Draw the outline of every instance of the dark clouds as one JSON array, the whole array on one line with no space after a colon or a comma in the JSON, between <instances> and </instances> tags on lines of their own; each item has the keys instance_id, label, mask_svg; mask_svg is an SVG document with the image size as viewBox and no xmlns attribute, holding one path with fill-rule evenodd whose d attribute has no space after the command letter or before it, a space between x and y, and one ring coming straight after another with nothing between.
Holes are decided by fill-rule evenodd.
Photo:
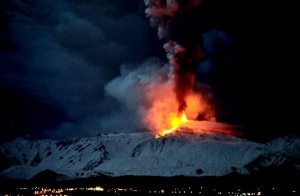
<instances>
[{"instance_id":1,"label":"dark clouds","mask_svg":"<svg viewBox=\"0 0 300 196\"><path fill-rule=\"evenodd\" d=\"M152 29L145 15L143 1L101 0L86 1L80 0L58 0L54 2L46 0L5 0L0 2L0 58L1 116L6 116L1 120L0 137L9 139L17 136L30 134L35 137L55 137L64 138L68 137L94 135L100 132L123 131L136 131L135 116L116 100L106 95L104 88L107 83L119 75L121 65L136 67L154 55L166 63L166 59L162 46L156 35L156 30ZM292 48L295 30L288 22L296 22L290 11L281 5L239 1L206 0L200 9L201 13L192 21L204 35L199 35L199 44L202 40L207 58L198 65L198 80L207 83L213 90L217 97L216 106L220 120L246 124L254 134L276 132L296 132L294 123L287 123L291 118L294 122L296 117L290 117L289 108L293 107L296 100L294 93L297 88L294 55Z\"/></svg>"},{"instance_id":2,"label":"dark clouds","mask_svg":"<svg viewBox=\"0 0 300 196\"><path fill-rule=\"evenodd\" d=\"M227 1L213 0L205 1L208 9L202 8L207 16L212 16L210 24L215 24L215 29L225 31L226 38L219 33L214 36L221 41L211 44L216 48L220 48L212 55L208 55L213 59L206 64L213 65L214 70L204 76L205 80L211 87L216 95L219 120L229 122L243 124L247 135L252 138L266 139L280 135L298 133L297 117L291 114L291 110L299 105L296 97L296 91L299 81L297 76L298 72L294 64L300 64L294 49L292 49L294 41L298 39L297 31L294 25L296 21L295 12L292 5L287 3L275 3L251 1L237 1L233 0ZM230 55L233 59L227 59ZM229 38L231 40L228 45Z\"/></svg>"},{"instance_id":3,"label":"dark clouds","mask_svg":"<svg viewBox=\"0 0 300 196\"><path fill-rule=\"evenodd\" d=\"M18 116L17 112L32 115L31 109L39 108L41 103L50 107L55 107L58 113L65 117L65 121L56 122L56 129L46 130L50 127L33 126L36 131L30 131L29 126L26 134L39 135L46 135L62 137L81 135L93 135L101 131L101 118L118 108L117 103L105 97L104 85L118 74L120 65L126 63L138 63L144 61L147 57L159 54L160 47L154 50L152 49L160 43L151 38L155 37L144 16L143 6L142 2L136 1L129 4L122 1L91 1L87 3L83 1L73 1L61 0L53 2L49 1L14 1L2 1L1 20L3 20L0 40L5 42L1 49L1 89L11 89L9 94L3 90L2 94L8 97L16 97L15 91L26 96L34 97L36 104L29 108L12 110L8 107L14 103L6 99L4 105L8 105L6 110L2 110L3 115L10 114L10 118L4 122L1 128L1 135L10 134L6 131L20 132L18 126L9 128L8 121L17 119L18 123L24 123ZM49 121L56 116L49 114L44 120Z\"/></svg>"}]
</instances>

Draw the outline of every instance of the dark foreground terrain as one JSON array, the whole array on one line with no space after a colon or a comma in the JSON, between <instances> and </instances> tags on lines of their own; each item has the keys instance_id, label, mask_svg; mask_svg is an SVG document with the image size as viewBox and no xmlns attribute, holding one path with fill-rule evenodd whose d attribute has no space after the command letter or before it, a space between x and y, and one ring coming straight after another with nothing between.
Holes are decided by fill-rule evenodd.
<instances>
[{"instance_id":1,"label":"dark foreground terrain","mask_svg":"<svg viewBox=\"0 0 300 196\"><path fill-rule=\"evenodd\" d=\"M32 179L28 181L20 181L4 179L0 179L0 195L213 195L263 195L274 196L278 195L293 196L299 195L299 175L263 175L245 176L237 174L233 174L222 177L185 177L181 176L173 177L161 177L137 176L109 177L105 176L90 178L71 180L58 180L55 174L48 171L41 175L36 176Z\"/></svg>"}]
</instances>

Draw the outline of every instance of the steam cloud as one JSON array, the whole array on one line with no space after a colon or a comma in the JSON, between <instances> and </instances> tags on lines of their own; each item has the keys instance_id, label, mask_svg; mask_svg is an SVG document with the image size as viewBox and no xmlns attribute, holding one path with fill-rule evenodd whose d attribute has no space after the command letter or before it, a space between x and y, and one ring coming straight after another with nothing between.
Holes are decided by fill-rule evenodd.
<instances>
[{"instance_id":1,"label":"steam cloud","mask_svg":"<svg viewBox=\"0 0 300 196\"><path fill-rule=\"evenodd\" d=\"M177 23L180 23L180 18L185 18L185 15L188 15L196 9L200 4L201 0L182 1L174 0L144 0L146 7L145 14L150 18L150 22L152 26L157 27L158 31L158 37L165 40L164 48L165 50L170 64L173 68L174 80L175 85L174 88L176 96L177 101L179 106L177 111L181 112L185 110L187 106L186 101L187 95L192 91L195 84L195 64L204 58L204 53L200 46L196 42L194 43L188 41L189 34L184 35L176 30Z\"/></svg>"},{"instance_id":2,"label":"steam cloud","mask_svg":"<svg viewBox=\"0 0 300 196\"><path fill-rule=\"evenodd\" d=\"M122 67L120 76L115 78L105 86L105 90L108 96L115 98L122 106L126 106L118 113L128 114L124 116L128 123L134 124L136 130L145 128L152 132L158 132L162 130L162 128L170 128L168 120L171 114L175 114L178 108L174 90L173 75L171 67L167 64L162 64L158 59L149 59L137 68L135 69L130 69L125 66ZM189 119L196 119L199 114L210 120L214 120L214 112L203 96L198 93L190 93L186 98L191 105L185 111Z\"/></svg>"},{"instance_id":3,"label":"steam cloud","mask_svg":"<svg viewBox=\"0 0 300 196\"><path fill-rule=\"evenodd\" d=\"M196 12L201 1L189 1L188 3L181 1L145 1L147 8L146 12L150 19L152 26L158 27L159 38L165 41L164 48L170 63L166 65L156 60L147 60L144 64L140 65L147 57L164 55L162 51L158 50L160 44L153 33L144 15L139 13L140 8L144 9L143 2L137 1L128 7L126 2L104 0L85 4L81 1L60 0L53 4L45 0L36 2L22 1L10 1L0 6L3 14L9 17L8 22L12 24L7 33L16 44L17 50L0 51L2 56L1 65L3 70L0 76L1 85L35 96L38 101L59 109L66 117L50 127L44 125L40 127L26 127L26 134L58 138L63 138L94 135L99 133L120 132L135 132L145 128L152 130L157 130L161 127L165 127L165 122L157 119L166 119L165 114L184 109L189 118L195 119L199 113L209 120L214 114L202 95L188 96L195 86L195 74L194 70L197 62L204 58L201 47L202 33L197 32L200 25L187 23L192 21L190 14ZM193 99L198 106L186 108L187 99ZM122 67L121 73L118 77L120 64L129 65ZM189 28L177 28L186 23ZM133 36L124 36L125 29L128 34ZM184 30L183 34L180 29Z\"/></svg>"},{"instance_id":4,"label":"steam cloud","mask_svg":"<svg viewBox=\"0 0 300 196\"><path fill-rule=\"evenodd\" d=\"M68 138L95 135L99 133L121 132L135 132L144 127L153 129L164 122L155 122L155 116L165 117L161 110L165 111L183 109L186 103L190 103L187 94L198 89L199 85L198 81L204 82L212 87L217 95L211 98L210 90L200 84L201 94L192 98L202 103L209 99L213 104L213 111L205 102L199 111L188 111L195 107L189 107L184 110L190 119L194 119L196 112L205 116L201 119L208 119L214 116L214 111L218 111L218 120L250 126L251 133L261 136L289 130L294 133L298 132L296 115L277 115L289 113L298 101L284 93L278 93L278 83L287 92L292 93L298 86L294 79L298 77L294 66L296 57L290 48L296 37L294 29L289 25L296 22L292 14L278 15L278 10L284 9L283 4L275 5L274 9L269 9L268 3L253 4L246 1L156 0L135 0L130 3L120 0L102 0L85 2L81 0L58 0L53 3L47 0L31 1L0 1L1 34L0 61L1 68L0 81L1 95L5 95L8 88L8 99L1 99L1 113L4 118L1 124L0 141L8 135L12 136L29 134L33 137ZM20 103L28 103L19 94L31 99L32 108L17 107L10 101L12 96ZM164 54L164 48L170 63L166 66L155 60L147 61L140 66L148 57L155 56L162 60ZM158 29L158 40L143 12L146 4L146 13L152 26ZM40 105L52 108L64 117L45 111ZM282 75L290 76L288 80L277 80ZM285 65L285 70L278 66L275 70L274 65ZM122 69L119 76L120 64L127 64ZM284 104L273 105L269 100ZM39 116L42 120L37 120L32 116ZM270 19L278 22L271 25ZM161 40L165 45L160 48ZM271 121L266 120L266 113Z\"/></svg>"}]
</instances>

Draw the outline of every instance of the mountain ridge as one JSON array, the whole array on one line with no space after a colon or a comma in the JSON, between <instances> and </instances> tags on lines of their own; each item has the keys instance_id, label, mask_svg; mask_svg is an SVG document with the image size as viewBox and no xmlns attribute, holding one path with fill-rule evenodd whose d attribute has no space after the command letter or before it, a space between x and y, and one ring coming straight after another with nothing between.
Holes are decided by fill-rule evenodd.
<instances>
[{"instance_id":1,"label":"mountain ridge","mask_svg":"<svg viewBox=\"0 0 300 196\"><path fill-rule=\"evenodd\" d=\"M7 143L0 145L0 153L1 159L5 159L8 164L0 170L0 177L15 179L30 179L41 172L46 170L50 170L72 179L93 177L102 175L107 176L125 176L129 175L140 176L224 176L234 172L245 175L251 175L271 167L280 167L284 165L288 165L299 172L300 142L300 138L296 136L288 136L275 139L265 143L259 143L238 137L216 133L195 133L191 131L179 130L177 132L160 138L156 138L149 132L134 133L128 134L123 133L101 134L95 137L77 138L66 140L43 140L31 141L19 138Z\"/></svg>"}]
</instances>

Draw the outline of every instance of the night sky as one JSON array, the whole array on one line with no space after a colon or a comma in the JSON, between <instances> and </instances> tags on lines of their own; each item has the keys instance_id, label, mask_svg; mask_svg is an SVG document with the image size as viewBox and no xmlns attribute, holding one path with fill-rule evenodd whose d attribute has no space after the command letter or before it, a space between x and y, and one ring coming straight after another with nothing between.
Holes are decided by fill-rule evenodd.
<instances>
[{"instance_id":1,"label":"night sky","mask_svg":"<svg viewBox=\"0 0 300 196\"><path fill-rule=\"evenodd\" d=\"M122 0L93 0L89 1L75 0L1 0L0 6L0 142L5 142L20 136L35 139L51 138L56 139L91 136L101 133L143 131L136 121L134 112L130 111L118 96L123 97L121 93L112 94L111 85L106 85L123 71L137 68L150 62L160 64L167 63L166 53L163 49L163 41L158 38L156 28L151 27L145 13L145 6L143 0L133 0L129 2ZM297 112L298 99L297 99L299 75L296 68L299 64L296 40L297 34L296 30L298 22L295 12L287 4L263 3L259 1L217 0L203 0L202 4L196 12L178 22L175 28L173 36L186 36L187 32L192 32L192 39L187 43L199 43L205 52L205 59L198 63L196 70L198 82L205 84L214 95L211 101L215 108L218 121L242 125L245 136L253 140L262 141L286 134L299 134Z\"/></svg>"}]
</instances>

